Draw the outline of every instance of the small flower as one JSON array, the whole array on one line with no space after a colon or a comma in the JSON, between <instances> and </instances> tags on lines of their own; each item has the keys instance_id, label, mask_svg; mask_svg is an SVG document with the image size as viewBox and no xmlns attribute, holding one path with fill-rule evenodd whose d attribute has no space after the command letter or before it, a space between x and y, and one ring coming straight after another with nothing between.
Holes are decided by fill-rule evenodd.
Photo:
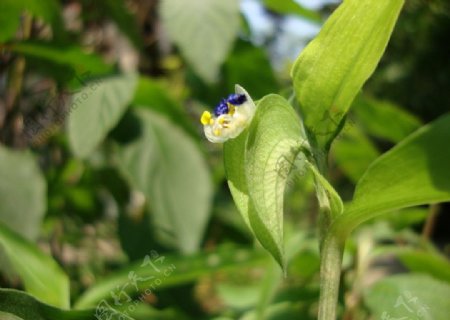
<instances>
[{"instance_id":1,"label":"small flower","mask_svg":"<svg viewBox=\"0 0 450 320\"><path fill-rule=\"evenodd\" d=\"M213 114L208 111L204 111L199 121L204 125L204 131L205 135L210 142L217 143L223 143L229 139L236 138L250 123L254 115L256 107L253 101L246 91L238 85L235 86L235 94L230 94L226 99L222 99L215 108Z\"/></svg>"}]
</instances>

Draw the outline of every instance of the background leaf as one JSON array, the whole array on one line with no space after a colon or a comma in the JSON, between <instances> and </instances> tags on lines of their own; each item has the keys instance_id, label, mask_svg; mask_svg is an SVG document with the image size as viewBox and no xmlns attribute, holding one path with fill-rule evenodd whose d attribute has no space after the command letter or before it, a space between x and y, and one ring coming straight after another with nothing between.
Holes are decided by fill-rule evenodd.
<instances>
[{"instance_id":1,"label":"background leaf","mask_svg":"<svg viewBox=\"0 0 450 320\"><path fill-rule=\"evenodd\" d=\"M346 0L333 13L327 21L317 37L303 50L295 63L291 72L294 83L294 87L305 122L305 126L315 137L319 145L326 148L337 133L341 122L348 110L354 98L364 83L374 70L384 51L404 0L390 0L370 1Z\"/></svg>"},{"instance_id":2,"label":"background leaf","mask_svg":"<svg viewBox=\"0 0 450 320\"><path fill-rule=\"evenodd\" d=\"M204 81L211 82L215 82L219 73L219 69L231 48L239 28L239 1L235 0L193 0L189 1L181 0L163 0L161 4L160 11L163 23L171 38L181 51L183 55L197 73Z\"/></svg>"},{"instance_id":3,"label":"background leaf","mask_svg":"<svg viewBox=\"0 0 450 320\"><path fill-rule=\"evenodd\" d=\"M77 157L86 158L98 146L108 133L119 121L129 104L133 96L137 78L135 74L128 74L103 79L99 79L82 88L80 92L74 94L69 106L68 135L71 148Z\"/></svg>"},{"instance_id":4,"label":"background leaf","mask_svg":"<svg viewBox=\"0 0 450 320\"><path fill-rule=\"evenodd\" d=\"M106 64L99 55L86 53L81 47L75 46L66 46L50 42L23 41L24 42L15 43L8 47L11 51L22 54L26 57L29 58L37 59L63 66L67 66L74 70L75 73L80 74L86 72L93 74L105 74L112 71L112 67ZM55 68L54 64L52 67Z\"/></svg>"},{"instance_id":5,"label":"background leaf","mask_svg":"<svg viewBox=\"0 0 450 320\"><path fill-rule=\"evenodd\" d=\"M355 100L353 104L353 110L358 120L366 131L371 135L375 137L384 139L391 142L397 143L419 128L422 124L418 118L394 104L387 101L382 101L361 95L359 95Z\"/></svg>"},{"instance_id":6,"label":"background leaf","mask_svg":"<svg viewBox=\"0 0 450 320\"><path fill-rule=\"evenodd\" d=\"M297 2L293 0L263 0L263 4L269 9L277 13L282 14L288 14L292 15L294 14L312 21L315 22L321 22L321 16L315 11L306 8L301 5Z\"/></svg>"},{"instance_id":7,"label":"background leaf","mask_svg":"<svg viewBox=\"0 0 450 320\"><path fill-rule=\"evenodd\" d=\"M418 130L379 158L371 165L357 184L353 200L347 207L345 212L336 222L336 226L342 230L350 230L364 221L384 212L417 205L446 201L450 200L450 149L448 143L450 136L450 115L446 115L434 122Z\"/></svg>"},{"instance_id":8,"label":"background leaf","mask_svg":"<svg viewBox=\"0 0 450 320\"><path fill-rule=\"evenodd\" d=\"M184 252L191 252L197 249L203 236L203 233L209 218L212 195L211 178L204 160L195 143L175 125L155 112L140 109L136 113L137 121L136 125L140 128L140 136L118 150L120 168L131 185L145 194L152 213L157 235L161 241Z\"/></svg>"},{"instance_id":9,"label":"background leaf","mask_svg":"<svg viewBox=\"0 0 450 320\"><path fill-rule=\"evenodd\" d=\"M0 24L2 27L0 31L0 42L4 42L13 38L20 25L20 15L25 11L29 12L32 15L43 19L43 20L51 25L54 33L57 38L62 37L64 29L61 14L61 9L58 1L52 0L32 1L34 0L2 0L0 3Z\"/></svg>"},{"instance_id":10,"label":"background leaf","mask_svg":"<svg viewBox=\"0 0 450 320\"><path fill-rule=\"evenodd\" d=\"M26 290L37 297L42 301L62 308L69 308L69 280L67 276L53 259L40 251L36 246L9 229L0 222L0 246L5 252L9 262L24 283ZM0 308L0 310L9 310Z\"/></svg>"},{"instance_id":11,"label":"background leaf","mask_svg":"<svg viewBox=\"0 0 450 320\"><path fill-rule=\"evenodd\" d=\"M450 294L450 286L445 283L423 275L396 275L381 280L371 287L365 295L365 301L371 311L373 312L376 319L387 318L400 318L404 317L411 318L416 318L428 320L447 320L450 313L450 305L446 302Z\"/></svg>"},{"instance_id":12,"label":"background leaf","mask_svg":"<svg viewBox=\"0 0 450 320\"><path fill-rule=\"evenodd\" d=\"M14 151L0 145L0 220L10 228L28 239L33 240L38 236L40 229L42 220L46 210L47 200L46 195L47 189L46 182L32 154L28 152L18 151Z\"/></svg>"},{"instance_id":13,"label":"background leaf","mask_svg":"<svg viewBox=\"0 0 450 320\"><path fill-rule=\"evenodd\" d=\"M223 246L212 252L203 252L188 256L181 256L173 254L163 256L162 262L155 263L159 270L164 270L168 268L174 269L164 280L158 288L161 289L191 282L201 277L217 272L222 271L222 272L241 269L247 266L253 266L266 265L269 261L266 254L261 251L246 248L242 248L231 246ZM92 287L82 295L75 305L76 308L83 308L92 307L103 299L111 299L110 292L120 286L122 286L129 281L129 275L130 271L134 271L140 277L144 279L153 276L157 277L160 274L151 266L140 267L143 262L139 261L105 278ZM138 285L141 291L147 289L153 280L151 279L147 281L139 281ZM135 290L132 286L123 289L126 290Z\"/></svg>"},{"instance_id":14,"label":"background leaf","mask_svg":"<svg viewBox=\"0 0 450 320\"><path fill-rule=\"evenodd\" d=\"M331 148L332 156L342 171L355 183L358 181L369 166L380 154L377 149L367 136L366 136L355 122L347 121L339 136L335 140Z\"/></svg>"},{"instance_id":15,"label":"background leaf","mask_svg":"<svg viewBox=\"0 0 450 320\"><path fill-rule=\"evenodd\" d=\"M24 320L94 320L98 319L95 315L95 310L71 311L61 310L48 305L25 293L20 291L2 288L0 291L0 310L1 310L19 317ZM3 320L7 319L1 318Z\"/></svg>"},{"instance_id":16,"label":"background leaf","mask_svg":"<svg viewBox=\"0 0 450 320\"><path fill-rule=\"evenodd\" d=\"M397 255L400 260L407 268L413 272L418 273L425 273L437 279L445 281L450 283L450 264L447 258L436 253L420 251L406 250L402 250L397 253Z\"/></svg>"}]
</instances>

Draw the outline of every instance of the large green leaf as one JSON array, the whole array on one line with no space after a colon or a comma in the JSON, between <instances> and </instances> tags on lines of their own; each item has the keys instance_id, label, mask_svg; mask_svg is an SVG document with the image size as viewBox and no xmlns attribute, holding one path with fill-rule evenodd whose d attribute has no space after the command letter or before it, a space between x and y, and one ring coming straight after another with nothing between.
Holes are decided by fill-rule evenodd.
<instances>
[{"instance_id":1,"label":"large green leaf","mask_svg":"<svg viewBox=\"0 0 450 320\"><path fill-rule=\"evenodd\" d=\"M49 305L48 305L25 293L20 291L8 289L0 289L0 312L0 319L5 320L17 320L15 319L24 320L99 320L95 315L95 310L71 311L58 309ZM8 318L4 318L3 316L6 312L7 316L13 315L16 317Z\"/></svg>"},{"instance_id":2,"label":"large green leaf","mask_svg":"<svg viewBox=\"0 0 450 320\"><path fill-rule=\"evenodd\" d=\"M193 0L189 1L181 0L163 0L160 7L160 12L163 23L171 38L179 48L186 59L202 79L208 82L212 82L216 81L220 67L230 50L239 29L239 0Z\"/></svg>"},{"instance_id":3,"label":"large green leaf","mask_svg":"<svg viewBox=\"0 0 450 320\"><path fill-rule=\"evenodd\" d=\"M294 83L294 87L307 128L315 137L319 146L326 148L336 134L354 98L364 83L374 70L384 51L404 0L381 0L375 1L345 0L327 21L319 34L302 52L295 63L291 72Z\"/></svg>"},{"instance_id":4,"label":"large green leaf","mask_svg":"<svg viewBox=\"0 0 450 320\"><path fill-rule=\"evenodd\" d=\"M283 236L283 201L284 191L289 172L294 166L294 161L302 145L301 130L300 122L297 115L287 101L279 95L267 95L258 104L256 113L249 128L247 138L244 133L235 141L225 142L225 165L231 191L241 213L259 241L273 256L281 266L285 268ZM245 149L241 146L245 143Z\"/></svg>"},{"instance_id":5,"label":"large green leaf","mask_svg":"<svg viewBox=\"0 0 450 320\"><path fill-rule=\"evenodd\" d=\"M339 217L335 226L342 231L348 232L359 224L381 213L407 207L450 200L450 150L448 143L450 136L450 115L446 115L432 123L421 128L379 158L371 165L357 184L353 200L347 207L345 213Z\"/></svg>"},{"instance_id":6,"label":"large green leaf","mask_svg":"<svg viewBox=\"0 0 450 320\"><path fill-rule=\"evenodd\" d=\"M160 115L149 110L139 109L136 113L140 133L139 137L119 149L119 163L121 170L133 186L145 194L152 213L153 220L156 227L155 231L160 239L168 245L178 248L184 252L191 252L197 249L209 218L212 196L212 189L211 178L205 162L194 141L175 125Z\"/></svg>"},{"instance_id":7,"label":"large green leaf","mask_svg":"<svg viewBox=\"0 0 450 320\"><path fill-rule=\"evenodd\" d=\"M164 270L171 270L169 274L161 279L157 289L162 289L192 282L199 278L218 272L241 270L246 267L257 266L264 266L269 263L268 256L260 250L236 247L227 245L219 248L214 251L209 253L203 252L188 256L182 256L174 254L159 256L160 260L153 263L157 269L150 265L145 265L140 261L129 266L105 278L89 289L81 296L75 304L75 308L83 308L92 307L103 299L111 299L110 293L119 286L124 288L129 294L136 289L132 286L122 286L130 281L129 274L133 270L140 279L149 279L136 282L140 291L149 288L153 283L157 277L161 277L164 273ZM158 253L152 252L154 256Z\"/></svg>"},{"instance_id":8,"label":"large green leaf","mask_svg":"<svg viewBox=\"0 0 450 320\"><path fill-rule=\"evenodd\" d=\"M63 46L59 44L48 42L23 41L8 46L8 49L24 55L29 58L39 59L48 62L63 66L67 66L73 69L76 73L80 74L85 72L89 72L92 74L105 74L111 71L112 67L106 64L101 57L95 54L86 53L81 47L75 46Z\"/></svg>"},{"instance_id":9,"label":"large green leaf","mask_svg":"<svg viewBox=\"0 0 450 320\"><path fill-rule=\"evenodd\" d=\"M39 233L42 219L46 209L46 183L35 159L30 152L14 151L0 145L0 222L4 223L10 228L28 239L35 239Z\"/></svg>"},{"instance_id":10,"label":"large green leaf","mask_svg":"<svg viewBox=\"0 0 450 320\"><path fill-rule=\"evenodd\" d=\"M0 246L5 252L9 262L24 283L26 290L37 297L41 300L49 304L64 308L69 307L69 280L67 276L52 258L43 253L33 244L8 228L4 225L0 223Z\"/></svg>"},{"instance_id":11,"label":"large green leaf","mask_svg":"<svg viewBox=\"0 0 450 320\"><path fill-rule=\"evenodd\" d=\"M406 275L399 275L386 278L378 282L372 287L368 291L365 295L365 301L369 308L373 313L374 319L413 319L436 320L447 320L450 313L450 305L447 300L450 295L450 286L444 282L441 282L428 276L408 274Z\"/></svg>"},{"instance_id":12,"label":"large green leaf","mask_svg":"<svg viewBox=\"0 0 450 320\"><path fill-rule=\"evenodd\" d=\"M68 133L70 145L74 153L79 157L84 158L90 155L106 136L111 129L117 124L125 111L133 96L137 78L135 74L128 74L97 80L89 83L78 92L73 97L68 108L70 114L68 124Z\"/></svg>"}]
</instances>

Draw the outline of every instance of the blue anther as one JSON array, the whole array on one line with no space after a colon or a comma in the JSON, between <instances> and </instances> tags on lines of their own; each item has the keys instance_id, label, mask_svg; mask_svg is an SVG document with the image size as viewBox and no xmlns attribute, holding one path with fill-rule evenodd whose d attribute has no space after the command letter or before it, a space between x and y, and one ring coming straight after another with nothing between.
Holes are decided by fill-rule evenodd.
<instances>
[{"instance_id":1,"label":"blue anther","mask_svg":"<svg viewBox=\"0 0 450 320\"><path fill-rule=\"evenodd\" d=\"M214 112L215 116L217 117L223 114L227 114L229 111L228 104L227 106L227 101L224 99L222 99L219 104L215 107Z\"/></svg>"},{"instance_id":2,"label":"blue anther","mask_svg":"<svg viewBox=\"0 0 450 320\"><path fill-rule=\"evenodd\" d=\"M227 99L227 102L231 103L231 104L239 106L245 102L246 102L246 96L243 94L230 94Z\"/></svg>"}]
</instances>

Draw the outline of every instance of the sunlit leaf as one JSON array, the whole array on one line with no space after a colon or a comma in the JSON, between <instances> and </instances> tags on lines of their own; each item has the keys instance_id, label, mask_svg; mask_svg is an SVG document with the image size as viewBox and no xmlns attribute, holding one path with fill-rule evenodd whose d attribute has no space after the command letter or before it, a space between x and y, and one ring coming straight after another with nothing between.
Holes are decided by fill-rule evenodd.
<instances>
[{"instance_id":1,"label":"sunlit leaf","mask_svg":"<svg viewBox=\"0 0 450 320\"><path fill-rule=\"evenodd\" d=\"M338 132L342 121L352 102L364 83L374 70L384 51L395 23L403 4L404 0L383 0L373 1L345 0L329 18L319 34L301 53L294 65L291 73L294 83L294 87L305 122L306 127L315 137L319 146L326 148Z\"/></svg>"},{"instance_id":2,"label":"sunlit leaf","mask_svg":"<svg viewBox=\"0 0 450 320\"><path fill-rule=\"evenodd\" d=\"M211 178L205 162L195 142L175 125L157 113L147 110L141 109L136 112L139 135L136 139L119 148L119 166L131 185L145 194L152 216L158 237L161 241L184 252L192 252L198 248L210 214L212 195L212 189Z\"/></svg>"},{"instance_id":3,"label":"sunlit leaf","mask_svg":"<svg viewBox=\"0 0 450 320\"><path fill-rule=\"evenodd\" d=\"M90 155L106 136L111 129L116 125L124 113L133 96L137 78L135 74L129 74L100 79L89 83L73 96L68 107L69 118L68 123L68 133L70 145L74 153L79 157L84 158Z\"/></svg>"},{"instance_id":4,"label":"sunlit leaf","mask_svg":"<svg viewBox=\"0 0 450 320\"><path fill-rule=\"evenodd\" d=\"M219 69L231 48L235 38L239 29L239 1L235 0L192 0L188 1L182 0L162 0L160 8L160 12L163 23L168 32L170 37L180 49L182 54L202 79L208 82L213 82L217 80Z\"/></svg>"},{"instance_id":5,"label":"sunlit leaf","mask_svg":"<svg viewBox=\"0 0 450 320\"><path fill-rule=\"evenodd\" d=\"M5 252L9 262L17 274L23 282L26 290L44 302L56 306L63 308L69 307L69 280L67 276L53 259L40 251L34 244L30 242L0 223L0 246ZM6 309L0 308L0 310L7 311ZM3 301L0 298L0 305Z\"/></svg>"}]
</instances>

